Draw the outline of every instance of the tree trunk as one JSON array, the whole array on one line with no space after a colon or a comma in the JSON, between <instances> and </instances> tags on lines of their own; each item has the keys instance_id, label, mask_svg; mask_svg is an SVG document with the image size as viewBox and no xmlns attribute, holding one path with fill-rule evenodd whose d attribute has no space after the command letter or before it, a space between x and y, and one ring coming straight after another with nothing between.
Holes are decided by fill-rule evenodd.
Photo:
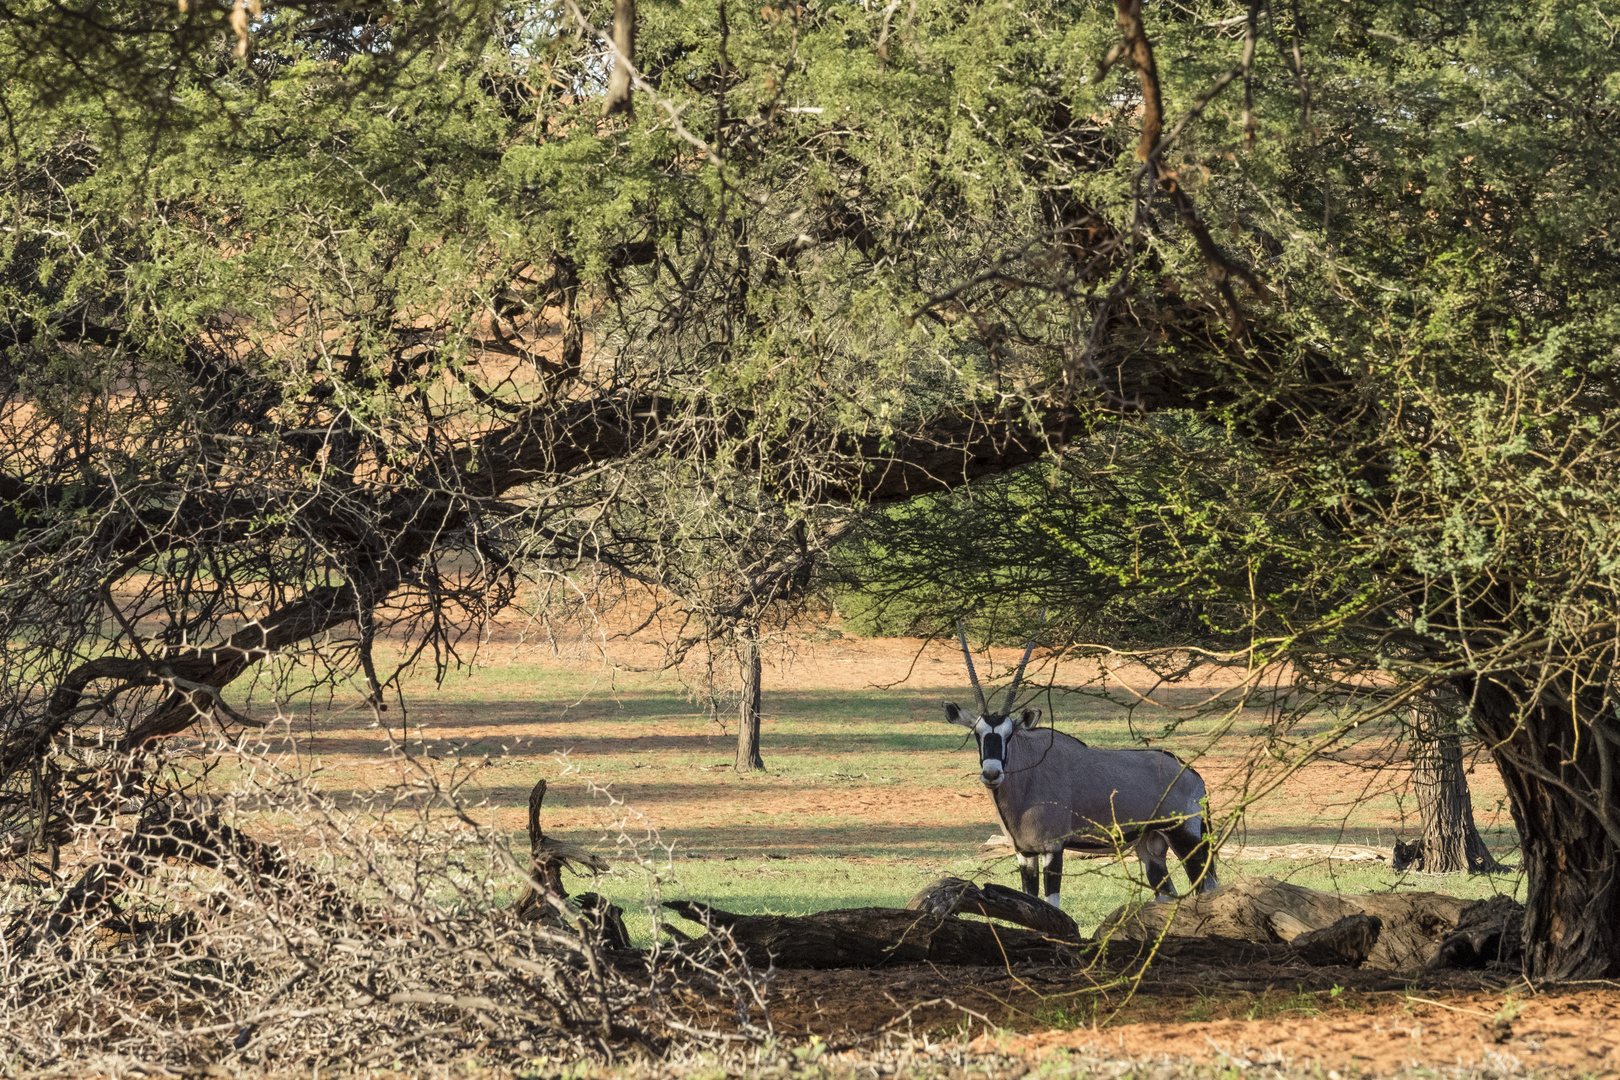
<instances>
[{"instance_id":1,"label":"tree trunk","mask_svg":"<svg viewBox=\"0 0 1620 1080\"><path fill-rule=\"evenodd\" d=\"M634 49L636 26L636 10L634 0L615 0L612 30L612 43L615 54L610 71L607 92L604 99L604 116L621 112L633 116L632 82L628 68L634 63Z\"/></svg>"},{"instance_id":2,"label":"tree trunk","mask_svg":"<svg viewBox=\"0 0 1620 1080\"><path fill-rule=\"evenodd\" d=\"M734 768L739 772L750 772L764 769L760 748L762 686L762 654L756 624L743 623L737 627L737 655L741 671L742 691L739 719L738 743Z\"/></svg>"},{"instance_id":3,"label":"tree trunk","mask_svg":"<svg viewBox=\"0 0 1620 1080\"><path fill-rule=\"evenodd\" d=\"M1453 714L1427 701L1411 712L1412 749L1411 758L1414 769L1414 787L1418 802L1422 832L1414 853L1397 852L1396 868L1419 869L1429 873L1494 872L1502 869L1482 840L1475 825L1471 797L1464 767L1461 735Z\"/></svg>"},{"instance_id":4,"label":"tree trunk","mask_svg":"<svg viewBox=\"0 0 1620 1080\"><path fill-rule=\"evenodd\" d=\"M1479 678L1471 696L1474 719L1501 772L1520 839L1527 889L1523 934L1525 975L1535 980L1620 978L1620 813L1613 776L1614 730L1599 676L1572 692L1553 683L1538 691L1511 677Z\"/></svg>"}]
</instances>

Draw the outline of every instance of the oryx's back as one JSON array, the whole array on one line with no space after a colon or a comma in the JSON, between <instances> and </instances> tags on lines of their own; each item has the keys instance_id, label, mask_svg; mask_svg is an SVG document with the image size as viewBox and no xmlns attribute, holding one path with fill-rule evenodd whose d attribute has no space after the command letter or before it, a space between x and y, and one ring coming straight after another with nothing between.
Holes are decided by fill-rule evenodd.
<instances>
[{"instance_id":1,"label":"oryx's back","mask_svg":"<svg viewBox=\"0 0 1620 1080\"><path fill-rule=\"evenodd\" d=\"M1206 788L1197 774L1168 752L1148 749L1113 749L1088 746L1060 732L1047 728L1024 732L1009 748L1006 783L996 795L1009 835L1015 845L1057 836L1067 837L1066 846L1081 849L1111 847L1115 841L1131 843L1147 828L1163 826L1199 816Z\"/></svg>"}]
</instances>

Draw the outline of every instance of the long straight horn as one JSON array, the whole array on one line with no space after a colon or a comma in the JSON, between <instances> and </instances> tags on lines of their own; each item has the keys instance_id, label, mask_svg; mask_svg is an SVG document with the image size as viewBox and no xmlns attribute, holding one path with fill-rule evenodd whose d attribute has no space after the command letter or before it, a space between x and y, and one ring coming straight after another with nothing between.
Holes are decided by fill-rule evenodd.
<instances>
[{"instance_id":1,"label":"long straight horn","mask_svg":"<svg viewBox=\"0 0 1620 1080\"><path fill-rule=\"evenodd\" d=\"M989 706L979 682L966 636L965 625L965 620L959 619L959 636L967 669L978 706L979 713L983 715L989 712Z\"/></svg>"},{"instance_id":2,"label":"long straight horn","mask_svg":"<svg viewBox=\"0 0 1620 1080\"><path fill-rule=\"evenodd\" d=\"M1033 634L1027 643L1025 652L1015 673L1006 700L1003 712L1010 715L1025 668L1031 656L1035 642L1035 637Z\"/></svg>"}]
</instances>

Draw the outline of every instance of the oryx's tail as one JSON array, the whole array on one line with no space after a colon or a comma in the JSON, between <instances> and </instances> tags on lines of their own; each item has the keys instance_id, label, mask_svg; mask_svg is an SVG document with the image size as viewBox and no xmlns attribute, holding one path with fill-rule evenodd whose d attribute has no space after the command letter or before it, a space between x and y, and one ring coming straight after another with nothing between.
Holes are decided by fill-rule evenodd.
<instances>
[{"instance_id":1,"label":"oryx's tail","mask_svg":"<svg viewBox=\"0 0 1620 1080\"><path fill-rule=\"evenodd\" d=\"M1170 833L1170 838L1193 890L1200 893L1216 888L1219 884L1215 869L1215 855L1213 841L1203 817L1196 817L1188 820L1183 827Z\"/></svg>"}]
</instances>

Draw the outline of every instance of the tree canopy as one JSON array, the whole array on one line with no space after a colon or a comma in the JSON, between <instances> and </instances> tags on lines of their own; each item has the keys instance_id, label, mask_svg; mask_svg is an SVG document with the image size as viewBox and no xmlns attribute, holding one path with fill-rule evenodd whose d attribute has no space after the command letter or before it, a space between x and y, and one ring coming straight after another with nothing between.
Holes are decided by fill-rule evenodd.
<instances>
[{"instance_id":1,"label":"tree canopy","mask_svg":"<svg viewBox=\"0 0 1620 1080\"><path fill-rule=\"evenodd\" d=\"M1112 116L1139 124L1136 156L1090 176L1087 191L1111 224L1117 264L1092 290L1062 272L1008 284L1016 291L1084 297L1072 318L1062 401L1092 403L1097 422L1042 478L945 500L923 534L892 523L872 535L911 553L888 570L961 565L982 535L988 575L954 577L957 604L1015 593L1028 605L1090 597L1072 624L1098 613L1099 596L1134 613L1198 605L1203 640L1253 671L1287 670L1303 689L1394 712L1435 691L1459 693L1507 780L1531 883L1526 938L1535 974L1573 976L1614 970L1616 914L1612 902L1615 591L1615 366L1614 185L1604 165L1618 133L1610 29L1596 9L1556 4L1510 15L1467 4L1426 11L1353 4L1147 14L1122 4L1117 59L1134 69L1142 94ZM1102 86L1092 109L1109 116ZM940 539L954 517L963 535Z\"/></svg>"}]
</instances>

